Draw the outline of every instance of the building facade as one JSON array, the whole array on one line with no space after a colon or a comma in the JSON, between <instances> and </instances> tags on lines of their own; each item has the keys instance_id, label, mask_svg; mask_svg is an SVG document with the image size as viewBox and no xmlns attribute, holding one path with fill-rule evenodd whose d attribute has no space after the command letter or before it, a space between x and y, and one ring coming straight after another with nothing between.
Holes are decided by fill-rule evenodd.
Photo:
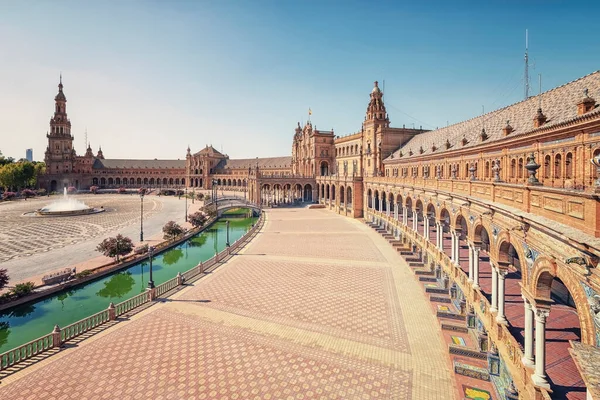
<instances>
[{"instance_id":1,"label":"building facade","mask_svg":"<svg viewBox=\"0 0 600 400\"><path fill-rule=\"evenodd\" d=\"M341 137L330 131L319 131L309 122L294 129L291 156L234 160L208 145L194 154L188 147L185 160L109 160L89 149L84 156L75 155L61 82L48 137L46 184L51 188L67 185L132 186L164 184L203 189L220 188L244 190L251 201L263 204L318 202L333 212L365 220L377 227L391 240L417 253L426 273L434 276L440 291L461 310L456 329L467 330L477 342L479 357L487 360L488 374L500 397L533 399L574 398L593 388L593 378L582 361L589 354L600 354L600 241L600 103L600 72L596 72L518 103L454 125L430 131L391 126L382 92L375 81L360 130Z\"/></svg>"}]
</instances>

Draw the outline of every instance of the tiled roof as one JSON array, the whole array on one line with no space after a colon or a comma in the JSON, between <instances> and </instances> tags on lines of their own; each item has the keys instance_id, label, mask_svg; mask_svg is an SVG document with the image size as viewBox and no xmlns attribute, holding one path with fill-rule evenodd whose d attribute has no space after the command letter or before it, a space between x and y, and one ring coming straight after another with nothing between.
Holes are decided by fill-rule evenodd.
<instances>
[{"instance_id":1,"label":"tiled roof","mask_svg":"<svg viewBox=\"0 0 600 400\"><path fill-rule=\"evenodd\" d=\"M211 155L209 156L223 157L225 156L220 152L215 149L214 148L212 145L208 146L208 144L205 148L196 153L195 154L195 155L206 154Z\"/></svg>"},{"instance_id":2,"label":"tiled roof","mask_svg":"<svg viewBox=\"0 0 600 400\"><path fill-rule=\"evenodd\" d=\"M585 97L584 90L589 89L589 97L594 98L600 104L600 71L596 71L581 78L538 95L495 111L446 127L426 132L415 136L400 148L395 151L386 160L404 160L424 155L438 154L459 149L473 147L477 145L501 140L505 138L503 132L508 120L514 131L507 136L512 137L525 134L535 129L533 121L539 107L539 99L541 95L541 108L547 120L540 128L545 128L570 121L577 117L577 104ZM488 138L482 142L481 133L484 127ZM446 140L450 141L451 147L446 150ZM467 144L463 146L463 138L467 139ZM432 152L432 145L436 146L436 150ZM410 149L414 155L409 156ZM402 150L403 156L398 156ZM424 152L420 153L421 146Z\"/></svg>"},{"instance_id":3,"label":"tiled roof","mask_svg":"<svg viewBox=\"0 0 600 400\"><path fill-rule=\"evenodd\" d=\"M284 157L255 158L249 159L229 159L223 160L217 165L217 169L247 169L248 167L255 168L258 162L259 168L291 168L291 156Z\"/></svg>"},{"instance_id":4,"label":"tiled roof","mask_svg":"<svg viewBox=\"0 0 600 400\"><path fill-rule=\"evenodd\" d=\"M121 159L96 159L93 165L93 169L142 169L146 168L151 169L185 169L186 165L186 160L143 160Z\"/></svg>"}]
</instances>

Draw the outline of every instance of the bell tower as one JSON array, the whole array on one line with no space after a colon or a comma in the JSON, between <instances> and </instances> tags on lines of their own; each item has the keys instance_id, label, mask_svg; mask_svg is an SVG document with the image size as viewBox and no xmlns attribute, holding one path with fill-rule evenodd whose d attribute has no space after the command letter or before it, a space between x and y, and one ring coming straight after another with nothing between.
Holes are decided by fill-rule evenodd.
<instances>
[{"instance_id":1,"label":"bell tower","mask_svg":"<svg viewBox=\"0 0 600 400\"><path fill-rule=\"evenodd\" d=\"M48 142L48 146L45 153L45 161L48 174L67 174L73 172L76 154L73 145L74 138L71 134L71 123L67 117L66 106L67 100L63 92L62 75L61 75L58 87L59 91L55 98L55 109L54 114L50 121L50 130L47 134Z\"/></svg>"},{"instance_id":2,"label":"bell tower","mask_svg":"<svg viewBox=\"0 0 600 400\"><path fill-rule=\"evenodd\" d=\"M383 100L383 93L380 89L376 80L374 86L370 94L370 101L367 108L365 119L363 123L363 141L362 145L363 153L363 168L367 176L378 176L383 170L381 149L385 139L384 132L389 127L390 123Z\"/></svg>"}]
</instances>

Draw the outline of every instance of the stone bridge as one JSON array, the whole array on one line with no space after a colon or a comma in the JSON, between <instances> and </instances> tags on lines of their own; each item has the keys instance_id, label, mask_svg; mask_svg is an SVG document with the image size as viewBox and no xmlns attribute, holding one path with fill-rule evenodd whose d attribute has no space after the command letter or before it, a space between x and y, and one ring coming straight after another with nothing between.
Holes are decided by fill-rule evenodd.
<instances>
[{"instance_id":1,"label":"stone bridge","mask_svg":"<svg viewBox=\"0 0 600 400\"><path fill-rule=\"evenodd\" d=\"M252 209L255 215L261 212L261 208L252 202L244 198L239 197L229 195L231 196L226 196L218 197L209 201L205 203L205 207L210 207L216 204L217 208L218 215L220 215L226 211L237 208L247 208Z\"/></svg>"}]
</instances>

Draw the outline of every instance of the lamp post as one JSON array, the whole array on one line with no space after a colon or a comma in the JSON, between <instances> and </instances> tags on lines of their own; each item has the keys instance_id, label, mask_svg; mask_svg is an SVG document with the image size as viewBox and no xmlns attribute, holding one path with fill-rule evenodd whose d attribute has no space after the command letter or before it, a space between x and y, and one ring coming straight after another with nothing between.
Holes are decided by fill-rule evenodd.
<instances>
[{"instance_id":1,"label":"lamp post","mask_svg":"<svg viewBox=\"0 0 600 400\"><path fill-rule=\"evenodd\" d=\"M193 191L192 204L194 204L195 198L195 187L193 187Z\"/></svg>"},{"instance_id":2,"label":"lamp post","mask_svg":"<svg viewBox=\"0 0 600 400\"><path fill-rule=\"evenodd\" d=\"M141 187L140 192L141 206L140 225L140 242L143 242L143 202L145 193L145 189Z\"/></svg>"},{"instance_id":3,"label":"lamp post","mask_svg":"<svg viewBox=\"0 0 600 400\"><path fill-rule=\"evenodd\" d=\"M188 221L188 217L187 210L188 212L187 201L187 187L185 187L185 220L186 224Z\"/></svg>"},{"instance_id":4,"label":"lamp post","mask_svg":"<svg viewBox=\"0 0 600 400\"><path fill-rule=\"evenodd\" d=\"M228 247L230 246L229 235L229 230L230 222L228 219L226 222L226 247Z\"/></svg>"},{"instance_id":5,"label":"lamp post","mask_svg":"<svg viewBox=\"0 0 600 400\"><path fill-rule=\"evenodd\" d=\"M154 289L155 287L153 279L152 270L152 260L154 251L154 247L152 246L151 245L148 249L149 261L149 275L148 288L150 289Z\"/></svg>"}]
</instances>

